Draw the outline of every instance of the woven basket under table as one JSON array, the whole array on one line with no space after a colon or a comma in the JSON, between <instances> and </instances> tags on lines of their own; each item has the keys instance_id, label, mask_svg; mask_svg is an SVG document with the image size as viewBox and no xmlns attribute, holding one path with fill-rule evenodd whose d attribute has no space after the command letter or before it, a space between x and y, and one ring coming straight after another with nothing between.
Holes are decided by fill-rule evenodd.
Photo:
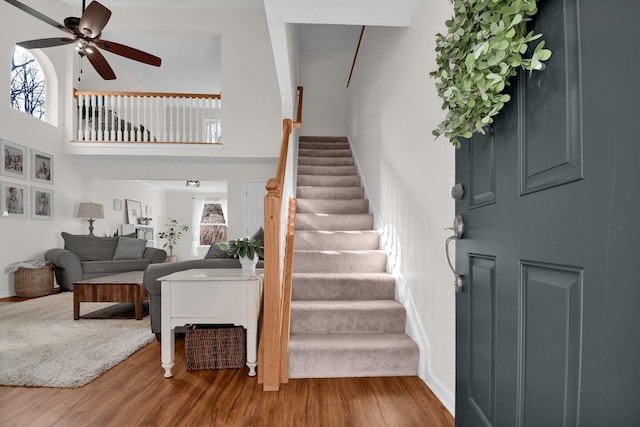
<instances>
[{"instance_id":1,"label":"woven basket under table","mask_svg":"<svg viewBox=\"0 0 640 427\"><path fill-rule=\"evenodd\" d=\"M187 370L191 371L196 370L233 368L240 368L245 366L246 362L246 332L245 328L241 326L227 327L196 327L187 328L185 339L185 355Z\"/></svg>"},{"instance_id":2,"label":"woven basket under table","mask_svg":"<svg viewBox=\"0 0 640 427\"><path fill-rule=\"evenodd\" d=\"M15 273L14 283L16 294L21 297L37 297L52 294L54 289L53 273L54 267L52 266L44 266L38 269L31 269L19 268Z\"/></svg>"}]
</instances>

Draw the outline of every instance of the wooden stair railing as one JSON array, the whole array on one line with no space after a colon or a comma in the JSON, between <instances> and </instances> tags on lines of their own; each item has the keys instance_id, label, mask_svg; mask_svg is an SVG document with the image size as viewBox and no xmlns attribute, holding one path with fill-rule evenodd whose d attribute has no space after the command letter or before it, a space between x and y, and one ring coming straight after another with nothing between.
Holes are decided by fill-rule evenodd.
<instances>
[{"instance_id":1,"label":"wooden stair railing","mask_svg":"<svg viewBox=\"0 0 640 427\"><path fill-rule=\"evenodd\" d=\"M286 339L288 349L288 332L284 335L283 328L283 292L281 276L281 252L280 248L281 236L281 222L282 202L289 141L292 130L292 119L284 119L279 159L275 178L269 179L266 185L267 193L264 200L264 272L263 311L262 328L259 349L259 357L258 382L263 384L263 391L278 391L280 387L283 364L281 350L284 345L282 341Z\"/></svg>"},{"instance_id":2,"label":"wooden stair railing","mask_svg":"<svg viewBox=\"0 0 640 427\"><path fill-rule=\"evenodd\" d=\"M289 203L286 235L285 242L283 280L282 308L281 309L282 314L281 335L280 360L280 383L288 383L289 347L290 327L292 288L293 260L294 252L295 227L296 215L296 198L290 198Z\"/></svg>"},{"instance_id":3,"label":"wooden stair railing","mask_svg":"<svg viewBox=\"0 0 640 427\"><path fill-rule=\"evenodd\" d=\"M74 89L74 96L77 100L78 111L77 116L77 138L71 142L143 143L168 143L221 144L222 126L220 117L221 103L221 94L199 94L152 92L79 91Z\"/></svg>"},{"instance_id":4,"label":"wooden stair railing","mask_svg":"<svg viewBox=\"0 0 640 427\"><path fill-rule=\"evenodd\" d=\"M298 85L297 90L297 102L296 119L293 123L293 127L296 128L300 128L302 124L302 119L303 97L303 87Z\"/></svg>"}]
</instances>

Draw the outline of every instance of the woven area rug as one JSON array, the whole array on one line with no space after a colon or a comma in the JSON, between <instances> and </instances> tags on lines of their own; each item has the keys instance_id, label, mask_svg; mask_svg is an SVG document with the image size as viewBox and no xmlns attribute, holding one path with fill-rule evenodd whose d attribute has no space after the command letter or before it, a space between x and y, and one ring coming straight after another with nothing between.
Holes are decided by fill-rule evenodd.
<instances>
[{"instance_id":1,"label":"woven area rug","mask_svg":"<svg viewBox=\"0 0 640 427\"><path fill-rule=\"evenodd\" d=\"M0 306L0 385L56 387L67 388L85 385L141 348L155 339L151 331L148 316L139 321L131 319L87 319L73 320L73 295L70 291L12 304ZM112 305L112 303L82 303L81 308L81 315Z\"/></svg>"}]
</instances>

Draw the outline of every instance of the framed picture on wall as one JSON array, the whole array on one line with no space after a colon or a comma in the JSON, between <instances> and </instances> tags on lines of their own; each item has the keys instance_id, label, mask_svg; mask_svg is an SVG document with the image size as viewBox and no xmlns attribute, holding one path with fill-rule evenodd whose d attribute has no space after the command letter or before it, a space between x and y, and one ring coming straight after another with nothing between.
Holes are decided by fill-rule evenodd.
<instances>
[{"instance_id":1,"label":"framed picture on wall","mask_svg":"<svg viewBox=\"0 0 640 427\"><path fill-rule=\"evenodd\" d=\"M27 214L28 200L27 187L23 185L4 181L0 183L0 200L2 200L2 217L17 218L26 218Z\"/></svg>"},{"instance_id":2,"label":"framed picture on wall","mask_svg":"<svg viewBox=\"0 0 640 427\"><path fill-rule=\"evenodd\" d=\"M30 150L31 156L31 179L34 181L46 184L53 184L53 156L49 154L33 149Z\"/></svg>"},{"instance_id":3,"label":"framed picture on wall","mask_svg":"<svg viewBox=\"0 0 640 427\"><path fill-rule=\"evenodd\" d=\"M141 202L128 199L125 199L127 212L128 222L130 224L138 224L138 218L143 217L142 211Z\"/></svg>"},{"instance_id":4,"label":"framed picture on wall","mask_svg":"<svg viewBox=\"0 0 640 427\"><path fill-rule=\"evenodd\" d=\"M0 174L14 178L27 179L27 148L21 145L0 139L0 151L2 151L3 160L0 167Z\"/></svg>"},{"instance_id":5,"label":"framed picture on wall","mask_svg":"<svg viewBox=\"0 0 640 427\"><path fill-rule=\"evenodd\" d=\"M31 186L30 189L31 197L30 202L31 210L30 208L31 218L36 219L53 220L53 190Z\"/></svg>"}]
</instances>

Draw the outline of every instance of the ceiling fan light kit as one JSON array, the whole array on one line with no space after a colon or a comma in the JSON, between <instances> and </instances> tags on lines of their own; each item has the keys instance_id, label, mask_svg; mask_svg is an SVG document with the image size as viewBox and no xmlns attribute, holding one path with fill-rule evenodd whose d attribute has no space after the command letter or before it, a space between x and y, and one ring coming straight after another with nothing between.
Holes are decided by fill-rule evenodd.
<instances>
[{"instance_id":1,"label":"ceiling fan light kit","mask_svg":"<svg viewBox=\"0 0 640 427\"><path fill-rule=\"evenodd\" d=\"M4 0L8 3L36 18L73 36L73 38L67 37L49 38L26 41L17 43L17 45L27 49L43 48L52 47L76 43L76 49L81 56L85 56L104 80L112 80L116 78L115 73L99 49L143 63L160 67L161 59L156 56L128 46L105 40L99 38L111 15L110 10L97 1L93 1L85 9L83 4L83 12L81 17L66 17L63 25L30 7L16 0Z\"/></svg>"}]
</instances>

